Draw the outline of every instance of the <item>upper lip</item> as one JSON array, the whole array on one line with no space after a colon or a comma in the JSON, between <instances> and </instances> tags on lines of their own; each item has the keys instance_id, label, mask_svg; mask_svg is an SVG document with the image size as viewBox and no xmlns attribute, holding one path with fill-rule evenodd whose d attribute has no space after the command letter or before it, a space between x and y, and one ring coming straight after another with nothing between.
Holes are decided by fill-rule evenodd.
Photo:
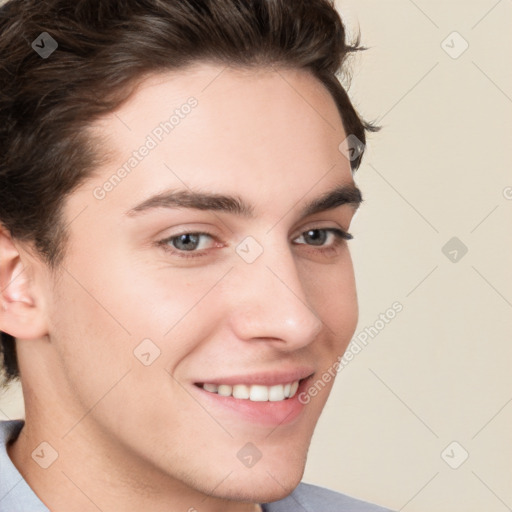
<instances>
[{"instance_id":1,"label":"upper lip","mask_svg":"<svg viewBox=\"0 0 512 512\"><path fill-rule=\"evenodd\" d=\"M315 371L309 367L302 367L286 370L282 370L270 372L268 370L263 372L246 373L242 374L222 377L205 378L197 382L197 384L214 384L219 385L223 384L233 386L238 384L253 385L259 385L270 386L289 383L301 380L311 376Z\"/></svg>"}]
</instances>

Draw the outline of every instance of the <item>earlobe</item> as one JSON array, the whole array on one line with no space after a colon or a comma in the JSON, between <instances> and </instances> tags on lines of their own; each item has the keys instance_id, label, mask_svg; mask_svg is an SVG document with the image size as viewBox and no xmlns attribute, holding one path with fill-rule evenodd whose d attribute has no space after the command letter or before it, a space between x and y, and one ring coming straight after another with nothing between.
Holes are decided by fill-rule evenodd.
<instances>
[{"instance_id":1,"label":"earlobe","mask_svg":"<svg viewBox=\"0 0 512 512\"><path fill-rule=\"evenodd\" d=\"M16 338L31 339L40 338L46 334L46 324L41 306L30 270L23 261L20 252L13 241L9 232L0 224L0 330Z\"/></svg>"}]
</instances>

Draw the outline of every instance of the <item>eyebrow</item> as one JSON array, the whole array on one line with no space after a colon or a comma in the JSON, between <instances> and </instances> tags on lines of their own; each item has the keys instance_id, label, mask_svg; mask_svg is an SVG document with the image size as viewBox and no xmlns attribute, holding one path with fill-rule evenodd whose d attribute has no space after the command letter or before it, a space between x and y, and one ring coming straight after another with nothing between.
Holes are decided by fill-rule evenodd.
<instances>
[{"instance_id":1,"label":"eyebrow","mask_svg":"<svg viewBox=\"0 0 512 512\"><path fill-rule=\"evenodd\" d=\"M254 207L238 196L227 195L214 193L205 193L188 190L170 190L153 196L127 211L126 215L132 217L155 208L185 208L223 212L249 218L254 218ZM353 209L357 209L363 200L361 190L351 183L345 185L341 185L306 203L300 211L301 218L337 208L343 205L350 205Z\"/></svg>"}]
</instances>

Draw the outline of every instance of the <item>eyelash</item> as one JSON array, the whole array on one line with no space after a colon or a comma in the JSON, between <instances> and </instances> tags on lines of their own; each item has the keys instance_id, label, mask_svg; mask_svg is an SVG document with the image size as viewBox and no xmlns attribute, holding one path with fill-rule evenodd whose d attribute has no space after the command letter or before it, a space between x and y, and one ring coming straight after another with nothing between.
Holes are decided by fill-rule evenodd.
<instances>
[{"instance_id":1,"label":"eyelash","mask_svg":"<svg viewBox=\"0 0 512 512\"><path fill-rule=\"evenodd\" d=\"M181 258L193 258L202 257L207 255L206 250L202 251L181 251L170 246L170 242L184 235L192 235L207 236L214 240L216 240L214 236L205 232L184 232L167 238L166 238L157 242L157 245L162 247L164 251L168 252ZM302 236L310 231L322 231L334 234L335 238L333 244L328 246L319 246L309 245L312 247L320 247L317 251L324 254L330 254L336 251L343 242L353 239L353 236L349 233L337 228L314 228L304 231L298 237ZM310 244L301 243L300 245L308 245Z\"/></svg>"}]
</instances>

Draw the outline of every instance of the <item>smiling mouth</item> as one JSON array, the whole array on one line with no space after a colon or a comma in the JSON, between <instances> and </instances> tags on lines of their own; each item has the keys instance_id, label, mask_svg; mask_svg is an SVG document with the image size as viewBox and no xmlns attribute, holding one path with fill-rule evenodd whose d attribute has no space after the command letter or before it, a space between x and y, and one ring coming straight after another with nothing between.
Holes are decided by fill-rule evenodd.
<instances>
[{"instance_id":1,"label":"smiling mouth","mask_svg":"<svg viewBox=\"0 0 512 512\"><path fill-rule=\"evenodd\" d=\"M290 382L271 386L259 385L251 385L239 384L233 385L221 384L201 383L195 384L200 388L210 393L226 397L232 397L236 399L253 401L254 402L264 402L268 401L275 402L284 401L294 397L296 394L300 384L305 379L301 379Z\"/></svg>"}]
</instances>

